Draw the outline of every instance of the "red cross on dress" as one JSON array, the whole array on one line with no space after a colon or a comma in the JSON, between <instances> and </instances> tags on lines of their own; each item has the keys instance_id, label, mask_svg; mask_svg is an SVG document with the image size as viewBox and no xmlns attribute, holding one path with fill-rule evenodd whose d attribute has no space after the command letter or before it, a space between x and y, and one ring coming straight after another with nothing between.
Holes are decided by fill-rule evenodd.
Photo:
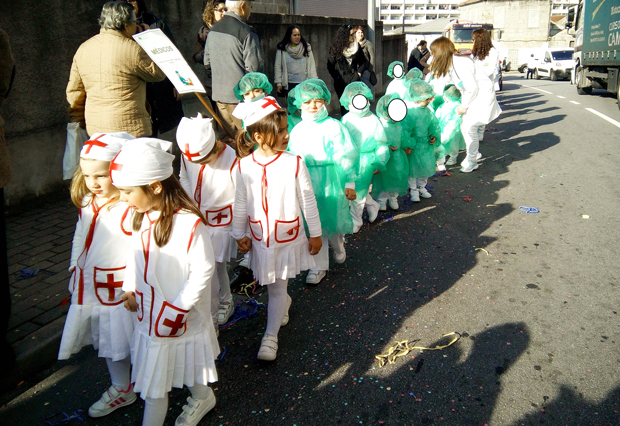
<instances>
[{"instance_id":1,"label":"red cross on dress","mask_svg":"<svg viewBox=\"0 0 620 426\"><path fill-rule=\"evenodd\" d=\"M114 301L115 290L122 287L124 281L114 281L114 273L110 273L106 275L107 282L99 282L95 281L95 288L98 289L104 288L108 290L108 301L110 302Z\"/></svg>"},{"instance_id":2,"label":"red cross on dress","mask_svg":"<svg viewBox=\"0 0 620 426\"><path fill-rule=\"evenodd\" d=\"M275 99L271 98L265 98L265 102L266 101L262 106L263 109L265 109L270 106L274 106L277 109L281 109L279 105L277 103Z\"/></svg>"},{"instance_id":3,"label":"red cross on dress","mask_svg":"<svg viewBox=\"0 0 620 426\"><path fill-rule=\"evenodd\" d=\"M191 161L193 160L193 157L197 157L200 156L200 153L191 153L189 148L189 144L185 144L185 151L184 153L187 158Z\"/></svg>"},{"instance_id":4,"label":"red cross on dress","mask_svg":"<svg viewBox=\"0 0 620 426\"><path fill-rule=\"evenodd\" d=\"M108 145L107 144L98 140L106 134L102 134L96 138L92 140L87 140L84 144L84 146L88 146L85 152L87 154L89 153L93 146L105 147Z\"/></svg>"},{"instance_id":5,"label":"red cross on dress","mask_svg":"<svg viewBox=\"0 0 620 426\"><path fill-rule=\"evenodd\" d=\"M184 315L179 313L176 317L175 321L173 321L167 318L164 319L163 324L165 326L170 328L171 330L170 335L173 336L177 334L177 332L185 326L185 322L183 322Z\"/></svg>"},{"instance_id":6,"label":"red cross on dress","mask_svg":"<svg viewBox=\"0 0 620 426\"><path fill-rule=\"evenodd\" d=\"M221 212L219 212L218 215L213 218L215 220L217 220L217 224L219 225L221 223L222 219L228 218L228 215L225 215Z\"/></svg>"},{"instance_id":7,"label":"red cross on dress","mask_svg":"<svg viewBox=\"0 0 620 426\"><path fill-rule=\"evenodd\" d=\"M296 230L297 231L299 229L299 225L297 226L292 228L286 232L288 235L292 236Z\"/></svg>"}]
</instances>

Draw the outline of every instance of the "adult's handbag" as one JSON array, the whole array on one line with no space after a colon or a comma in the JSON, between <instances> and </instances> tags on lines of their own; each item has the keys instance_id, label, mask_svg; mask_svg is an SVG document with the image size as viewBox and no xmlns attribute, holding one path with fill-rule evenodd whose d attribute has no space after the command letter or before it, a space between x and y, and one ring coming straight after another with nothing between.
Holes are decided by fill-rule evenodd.
<instances>
[{"instance_id":1,"label":"adult's handbag","mask_svg":"<svg viewBox=\"0 0 620 426\"><path fill-rule=\"evenodd\" d=\"M67 124L67 134L65 150L63 158L63 179L66 180L71 179L76 170L79 165L80 153L84 143L88 140L88 136L85 130L79 126L79 122L72 122Z\"/></svg>"}]
</instances>

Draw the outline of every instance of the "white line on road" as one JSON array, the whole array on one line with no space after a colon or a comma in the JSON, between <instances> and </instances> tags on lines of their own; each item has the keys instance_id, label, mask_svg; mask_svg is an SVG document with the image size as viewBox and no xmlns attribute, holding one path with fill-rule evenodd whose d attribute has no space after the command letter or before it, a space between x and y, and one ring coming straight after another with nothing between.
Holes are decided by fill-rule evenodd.
<instances>
[{"instance_id":1,"label":"white line on road","mask_svg":"<svg viewBox=\"0 0 620 426\"><path fill-rule=\"evenodd\" d=\"M526 87L543 92L543 93L552 94L554 94L550 92L545 90L530 86L526 85L522 85L525 87Z\"/></svg>"},{"instance_id":2,"label":"white line on road","mask_svg":"<svg viewBox=\"0 0 620 426\"><path fill-rule=\"evenodd\" d=\"M580 103L575 101L569 101L572 103L576 105L580 105Z\"/></svg>"},{"instance_id":3,"label":"white line on road","mask_svg":"<svg viewBox=\"0 0 620 426\"><path fill-rule=\"evenodd\" d=\"M563 96L557 95L558 98L565 99L565 97Z\"/></svg>"},{"instance_id":4,"label":"white line on road","mask_svg":"<svg viewBox=\"0 0 620 426\"><path fill-rule=\"evenodd\" d=\"M620 128L620 122L617 121L612 119L601 113L593 109L589 108L584 108L588 111L600 117L619 128Z\"/></svg>"}]
</instances>

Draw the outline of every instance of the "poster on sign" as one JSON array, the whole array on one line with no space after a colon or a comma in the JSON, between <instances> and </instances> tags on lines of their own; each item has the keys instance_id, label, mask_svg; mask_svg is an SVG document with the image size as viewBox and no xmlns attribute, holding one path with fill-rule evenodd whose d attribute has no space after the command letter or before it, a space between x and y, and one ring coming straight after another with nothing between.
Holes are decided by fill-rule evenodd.
<instances>
[{"instance_id":1,"label":"poster on sign","mask_svg":"<svg viewBox=\"0 0 620 426\"><path fill-rule=\"evenodd\" d=\"M167 76L179 93L206 93L205 89L198 78L175 45L172 42L160 29L151 29L132 36L136 41Z\"/></svg>"}]
</instances>

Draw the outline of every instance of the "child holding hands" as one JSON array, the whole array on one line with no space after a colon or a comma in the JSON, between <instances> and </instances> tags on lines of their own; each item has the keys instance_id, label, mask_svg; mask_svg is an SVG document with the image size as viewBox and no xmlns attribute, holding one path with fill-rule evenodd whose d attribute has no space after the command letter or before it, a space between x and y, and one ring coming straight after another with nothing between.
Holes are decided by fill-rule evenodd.
<instances>
[{"instance_id":1,"label":"child holding hands","mask_svg":"<svg viewBox=\"0 0 620 426\"><path fill-rule=\"evenodd\" d=\"M243 120L246 132L240 132L237 138L237 148L243 156L236 167L236 195L234 205L233 235L242 254L251 251L250 266L260 284L267 286L269 296L267 326L257 357L262 361L273 361L277 358L279 328L288 323L291 300L287 293L288 278L293 278L302 271L314 267L315 263L312 256L318 254L322 247L320 219L308 171L302 159L286 151L289 139L286 109L282 109L273 97L267 97L258 101L238 105L233 114ZM310 238L306 237L304 218L307 224Z\"/></svg>"},{"instance_id":2,"label":"child holding hands","mask_svg":"<svg viewBox=\"0 0 620 426\"><path fill-rule=\"evenodd\" d=\"M168 394L172 387L188 386L192 396L188 398L182 414L176 420L176 425L196 425L215 405L215 396L207 383L217 381L215 357L220 353L210 311L210 284L214 269L214 255L205 219L173 175L172 163L174 156L166 152L172 143L156 139L142 138L125 145L109 165L112 182L120 189L120 196L134 211L132 223L132 245L123 289L126 308L138 313L132 344L132 378L136 390L146 402L142 426L160 426L164 424L168 406Z\"/></svg>"}]
</instances>

